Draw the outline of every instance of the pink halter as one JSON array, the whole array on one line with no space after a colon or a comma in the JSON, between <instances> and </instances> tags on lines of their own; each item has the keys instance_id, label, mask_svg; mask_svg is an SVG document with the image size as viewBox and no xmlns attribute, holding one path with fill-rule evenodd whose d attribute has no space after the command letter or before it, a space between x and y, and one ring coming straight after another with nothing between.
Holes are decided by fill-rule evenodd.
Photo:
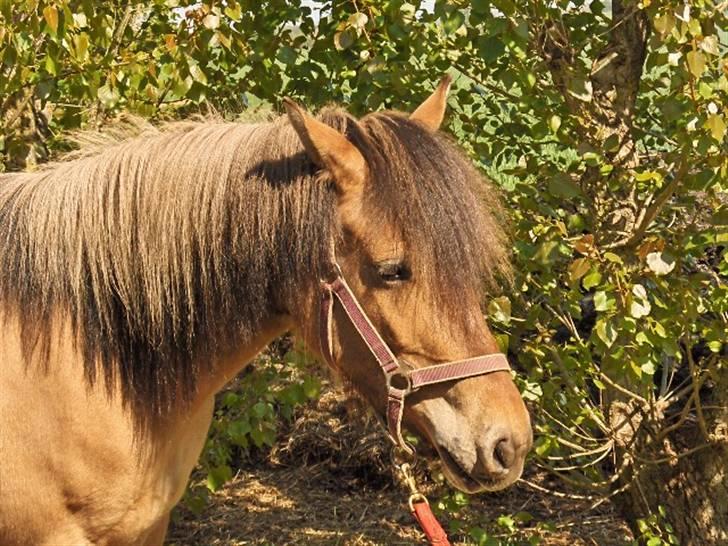
<instances>
[{"instance_id":1,"label":"pink halter","mask_svg":"<svg viewBox=\"0 0 728 546\"><path fill-rule=\"evenodd\" d=\"M388 434L393 443L409 453L413 452L412 448L403 440L401 426L406 396L424 386L472 377L499 371L507 371L511 369L504 354L497 353L409 370L403 367L371 322L343 277L339 265L334 263L335 274L331 282L321 281L322 291L320 314L320 340L322 353L330 365L334 364L332 353L332 325L335 297L340 302L350 321L377 361L384 375L387 388L386 420Z\"/></svg>"}]
</instances>

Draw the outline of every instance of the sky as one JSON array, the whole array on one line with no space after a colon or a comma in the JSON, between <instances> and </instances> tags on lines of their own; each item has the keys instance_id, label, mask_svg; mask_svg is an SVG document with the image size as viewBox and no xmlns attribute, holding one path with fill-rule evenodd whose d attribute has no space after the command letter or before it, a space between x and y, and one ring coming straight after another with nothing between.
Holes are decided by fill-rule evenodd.
<instances>
[{"instance_id":1,"label":"sky","mask_svg":"<svg viewBox=\"0 0 728 546\"><path fill-rule=\"evenodd\" d=\"M315 22L318 22L319 18L321 4L325 3L320 0L301 0L301 5L313 8L312 9L312 16ZM431 13L434 9L435 0L421 0L419 3L421 8ZM413 0L412 4L413 3L417 4L417 0Z\"/></svg>"}]
</instances>

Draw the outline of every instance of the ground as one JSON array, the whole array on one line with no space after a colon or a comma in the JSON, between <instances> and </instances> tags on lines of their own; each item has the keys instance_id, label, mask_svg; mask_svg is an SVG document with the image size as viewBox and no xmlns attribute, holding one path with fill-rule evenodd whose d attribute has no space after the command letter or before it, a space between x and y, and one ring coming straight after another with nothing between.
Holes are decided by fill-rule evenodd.
<instances>
[{"instance_id":1,"label":"ground","mask_svg":"<svg viewBox=\"0 0 728 546\"><path fill-rule=\"evenodd\" d=\"M197 515L182 505L176 509L167 542L169 546L287 545L298 544L331 545L375 545L422 544L422 537L406 508L407 493L393 476L387 453L387 445L375 423L350 410L342 395L330 390L320 400L304 411L271 451L242 463L233 479L223 488L210 496L208 505ZM442 525L464 529L450 533L454 543L475 545L484 528L496 539L480 544L497 545L533 544L578 546L583 545L609 546L629 543L632 539L627 527L608 504L590 510L590 501L563 497L537 490L533 485L564 491L563 486L530 467L523 480L504 492L473 497L454 514L441 514ZM436 483L437 471L421 468L417 476L435 509L445 501L451 507L463 501L442 484Z\"/></svg>"}]
</instances>

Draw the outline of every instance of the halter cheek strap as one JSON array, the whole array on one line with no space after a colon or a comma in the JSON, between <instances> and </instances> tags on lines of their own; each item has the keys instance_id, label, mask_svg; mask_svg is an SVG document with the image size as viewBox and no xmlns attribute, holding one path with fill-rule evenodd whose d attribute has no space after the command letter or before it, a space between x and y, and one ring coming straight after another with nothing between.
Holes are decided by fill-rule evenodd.
<instances>
[{"instance_id":1,"label":"halter cheek strap","mask_svg":"<svg viewBox=\"0 0 728 546\"><path fill-rule=\"evenodd\" d=\"M334 304L338 300L350 321L378 363L383 373L387 388L386 421L388 434L393 443L411 454L413 449L404 441L401 428L406 396L416 390L429 385L458 380L500 371L507 371L511 369L504 354L496 353L409 370L404 368L373 325L345 280L338 265L334 263L336 273L332 281L321 283L322 291L320 313L320 333L321 353L331 366L335 364L332 353L332 328Z\"/></svg>"}]
</instances>

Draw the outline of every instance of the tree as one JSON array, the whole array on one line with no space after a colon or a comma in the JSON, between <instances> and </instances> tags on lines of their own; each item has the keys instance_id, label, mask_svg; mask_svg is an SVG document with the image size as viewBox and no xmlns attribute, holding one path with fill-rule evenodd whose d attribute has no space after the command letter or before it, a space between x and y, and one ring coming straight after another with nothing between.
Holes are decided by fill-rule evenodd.
<instances>
[{"instance_id":1,"label":"tree","mask_svg":"<svg viewBox=\"0 0 728 546\"><path fill-rule=\"evenodd\" d=\"M521 371L524 394L532 401L538 429L534 460L571 484L591 490L595 503L614 500L643 539L671 541L671 529L682 543L719 544L728 540L728 384L726 334L728 319L728 242L726 113L728 104L727 5L717 1L585 1L437 0L429 11L402 0L332 0L317 15L296 0L154 1L141 5L62 0L0 3L0 151L5 168L29 168L63 146L65 130L96 124L124 109L148 117L180 116L210 107L226 113L267 101L275 107L284 95L293 95L313 107L334 100L359 114L382 107L410 108L426 95L438 77L448 69L456 76L448 129L499 184L512 209L516 279L512 288L489 302L489 313Z\"/></svg>"}]
</instances>

